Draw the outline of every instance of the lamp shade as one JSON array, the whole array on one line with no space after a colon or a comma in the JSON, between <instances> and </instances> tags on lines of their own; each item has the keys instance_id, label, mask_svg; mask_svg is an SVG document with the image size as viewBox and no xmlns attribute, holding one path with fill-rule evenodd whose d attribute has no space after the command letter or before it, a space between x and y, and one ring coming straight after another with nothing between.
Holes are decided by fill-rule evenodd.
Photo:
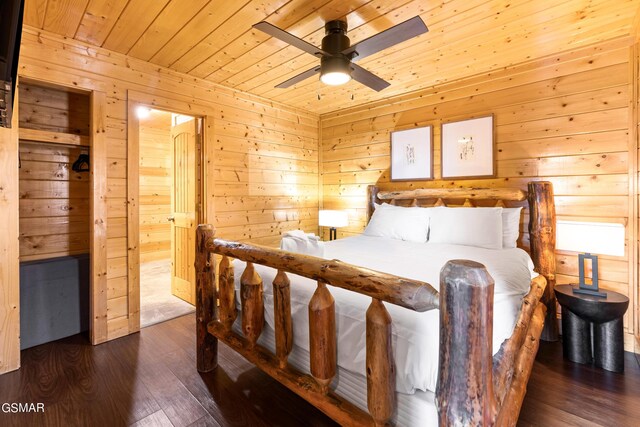
<instances>
[{"instance_id":1,"label":"lamp shade","mask_svg":"<svg viewBox=\"0 0 640 427\"><path fill-rule=\"evenodd\" d=\"M583 222L572 221L557 221L556 234L556 248L562 250L604 255L620 256L624 256L625 246L625 229L624 225L617 223Z\"/></svg>"},{"instance_id":2,"label":"lamp shade","mask_svg":"<svg viewBox=\"0 0 640 427\"><path fill-rule=\"evenodd\" d=\"M348 225L348 214L346 211L334 210L319 210L319 225L321 226L338 228L340 227L344 227Z\"/></svg>"}]
</instances>

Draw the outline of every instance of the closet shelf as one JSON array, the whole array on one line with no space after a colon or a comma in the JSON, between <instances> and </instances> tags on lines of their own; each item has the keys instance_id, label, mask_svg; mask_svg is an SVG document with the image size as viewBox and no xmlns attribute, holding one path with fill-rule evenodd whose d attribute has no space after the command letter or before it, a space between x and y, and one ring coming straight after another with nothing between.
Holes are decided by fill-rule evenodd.
<instances>
[{"instance_id":1,"label":"closet shelf","mask_svg":"<svg viewBox=\"0 0 640 427\"><path fill-rule=\"evenodd\" d=\"M89 147L90 145L90 141L89 136L50 131L46 131L21 127L19 130L19 139L24 140L51 143L56 143L68 145L84 146Z\"/></svg>"}]
</instances>

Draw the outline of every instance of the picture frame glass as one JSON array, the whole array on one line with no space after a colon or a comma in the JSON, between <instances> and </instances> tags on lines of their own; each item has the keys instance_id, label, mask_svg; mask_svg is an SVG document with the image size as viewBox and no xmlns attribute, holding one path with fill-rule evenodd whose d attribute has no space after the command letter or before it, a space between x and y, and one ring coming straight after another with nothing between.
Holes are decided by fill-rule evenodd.
<instances>
[{"instance_id":1,"label":"picture frame glass","mask_svg":"<svg viewBox=\"0 0 640 427\"><path fill-rule=\"evenodd\" d=\"M391 180L422 180L433 179L432 138L432 126L416 128L392 132L391 137Z\"/></svg>"},{"instance_id":2,"label":"picture frame glass","mask_svg":"<svg viewBox=\"0 0 640 427\"><path fill-rule=\"evenodd\" d=\"M461 177L491 177L495 175L494 165L493 116L478 118L442 124L442 178Z\"/></svg>"}]
</instances>

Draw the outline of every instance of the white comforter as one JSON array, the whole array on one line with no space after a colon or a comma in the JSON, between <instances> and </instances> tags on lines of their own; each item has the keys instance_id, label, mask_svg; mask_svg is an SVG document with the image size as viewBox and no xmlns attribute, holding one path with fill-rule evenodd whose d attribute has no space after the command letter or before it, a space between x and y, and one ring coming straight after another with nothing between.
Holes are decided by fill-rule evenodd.
<instances>
[{"instance_id":1,"label":"white comforter","mask_svg":"<svg viewBox=\"0 0 640 427\"><path fill-rule=\"evenodd\" d=\"M440 270L449 259L470 259L484 264L495 281L493 347L494 353L498 351L501 343L511 335L523 296L528 292L531 278L535 275L532 262L527 253L520 249L492 250L466 246L429 243L418 243L367 236L357 236L326 243L324 259L335 259L404 277L425 281L438 289ZM400 307L385 303L392 318L393 345L397 376L396 387L398 392L411 394L417 390L435 391L437 378L439 339L439 310L419 313ZM366 342L366 322L365 313L371 301L370 297L333 287L329 288L336 301L336 316L338 340L338 363L340 367L360 375L365 376ZM291 281L291 304L295 345L309 351L308 320L308 303L316 287L316 281L289 274ZM272 284L276 271L270 268L256 265L256 269L264 281L265 320L270 327L274 328ZM238 302L241 273L245 263L236 260L234 264Z\"/></svg>"}]
</instances>

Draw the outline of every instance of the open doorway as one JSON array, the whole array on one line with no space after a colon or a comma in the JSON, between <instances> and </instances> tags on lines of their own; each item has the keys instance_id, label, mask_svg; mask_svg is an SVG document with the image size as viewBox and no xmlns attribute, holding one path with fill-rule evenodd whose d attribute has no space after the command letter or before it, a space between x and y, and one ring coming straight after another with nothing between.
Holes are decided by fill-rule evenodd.
<instances>
[{"instance_id":1,"label":"open doorway","mask_svg":"<svg viewBox=\"0 0 640 427\"><path fill-rule=\"evenodd\" d=\"M148 108L143 106L137 108L139 152L139 235L140 273L140 326L145 327L195 311L195 273L194 269L195 247L195 229L199 220L200 182L200 143L202 124L201 118Z\"/></svg>"}]
</instances>

